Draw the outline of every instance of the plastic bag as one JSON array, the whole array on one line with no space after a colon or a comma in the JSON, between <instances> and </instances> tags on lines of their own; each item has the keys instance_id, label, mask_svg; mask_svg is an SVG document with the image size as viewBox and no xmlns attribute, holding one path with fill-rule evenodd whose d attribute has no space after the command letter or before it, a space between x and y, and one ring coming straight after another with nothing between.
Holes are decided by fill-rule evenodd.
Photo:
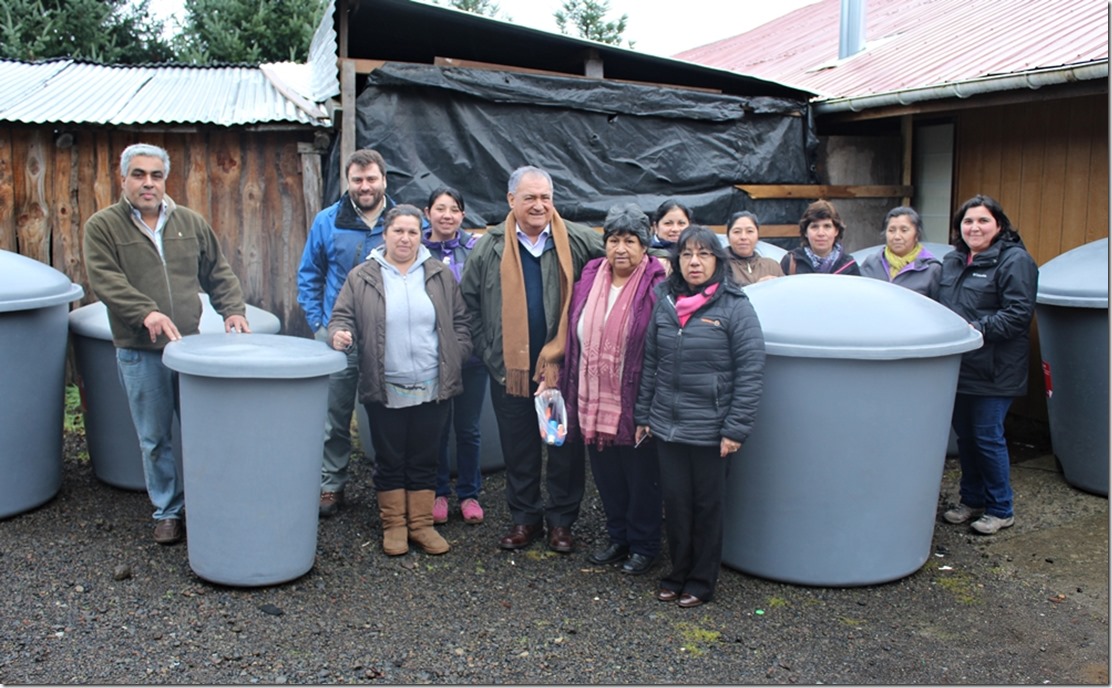
<instances>
[{"instance_id":1,"label":"plastic bag","mask_svg":"<svg viewBox=\"0 0 1112 688\"><path fill-rule=\"evenodd\" d=\"M567 435L567 416L564 399L558 389L549 388L534 397L538 424L542 439L549 445L562 446Z\"/></svg>"}]
</instances>

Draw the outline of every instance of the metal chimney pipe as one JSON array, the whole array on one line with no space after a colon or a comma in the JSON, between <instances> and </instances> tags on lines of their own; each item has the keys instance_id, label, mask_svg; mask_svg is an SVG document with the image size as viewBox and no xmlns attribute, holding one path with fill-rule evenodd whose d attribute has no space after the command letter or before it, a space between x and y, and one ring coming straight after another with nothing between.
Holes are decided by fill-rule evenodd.
<instances>
[{"instance_id":1,"label":"metal chimney pipe","mask_svg":"<svg viewBox=\"0 0 1112 688\"><path fill-rule=\"evenodd\" d=\"M866 42L866 0L841 0L840 7L839 50L838 59L845 59L863 50Z\"/></svg>"}]
</instances>

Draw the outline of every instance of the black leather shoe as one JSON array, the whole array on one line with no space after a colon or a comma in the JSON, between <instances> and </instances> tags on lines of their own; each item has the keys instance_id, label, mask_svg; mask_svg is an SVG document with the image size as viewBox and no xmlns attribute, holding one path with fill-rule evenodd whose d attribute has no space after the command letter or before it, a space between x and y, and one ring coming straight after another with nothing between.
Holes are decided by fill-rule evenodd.
<instances>
[{"instance_id":1,"label":"black leather shoe","mask_svg":"<svg viewBox=\"0 0 1112 688\"><path fill-rule=\"evenodd\" d=\"M524 548L531 544L543 535L543 528L539 525L533 525L515 524L508 533L501 538L499 544L502 549L513 550Z\"/></svg>"},{"instance_id":2,"label":"black leather shoe","mask_svg":"<svg viewBox=\"0 0 1112 688\"><path fill-rule=\"evenodd\" d=\"M646 555L638 553L633 553L628 558L621 566L621 571L626 574L635 575L642 575L652 568L656 561L656 557L650 557Z\"/></svg>"},{"instance_id":3,"label":"black leather shoe","mask_svg":"<svg viewBox=\"0 0 1112 688\"><path fill-rule=\"evenodd\" d=\"M607 547L598 549L591 553L588 558L589 562L599 566L616 564L626 559L629 552L628 546L618 544L611 542Z\"/></svg>"}]
</instances>

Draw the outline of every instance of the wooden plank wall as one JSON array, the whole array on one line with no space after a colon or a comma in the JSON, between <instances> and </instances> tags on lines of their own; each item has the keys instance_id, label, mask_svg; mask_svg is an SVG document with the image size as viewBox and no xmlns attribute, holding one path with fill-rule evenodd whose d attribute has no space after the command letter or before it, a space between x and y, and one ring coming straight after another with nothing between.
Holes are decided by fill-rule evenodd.
<instances>
[{"instance_id":1,"label":"wooden plank wall","mask_svg":"<svg viewBox=\"0 0 1112 688\"><path fill-rule=\"evenodd\" d=\"M50 127L0 127L0 249L18 252L55 267L87 290L80 305L97 300L89 289L82 258L82 225L94 212L120 199L119 155L126 146L140 141L165 147L171 157L171 168L166 193L179 203L200 212L213 226L251 304L275 314L281 321L283 334L311 336L297 301L296 271L311 219L306 210L320 204L317 198L307 205L302 182L305 149L299 152L299 139L312 139L312 132L283 131L273 132L215 129L193 133L138 132L103 129L84 129L58 134Z\"/></svg>"},{"instance_id":2,"label":"wooden plank wall","mask_svg":"<svg viewBox=\"0 0 1112 688\"><path fill-rule=\"evenodd\" d=\"M1033 101L1020 105L960 111L956 119L955 208L977 193L986 193L999 201L1039 266L1070 249L1109 236L1109 198L1108 101L1106 96L1087 96L1063 100ZM1033 330L1028 396L1012 405L1013 412L1040 420L1046 420L1045 385L1042 376L1036 325Z\"/></svg>"}]
</instances>

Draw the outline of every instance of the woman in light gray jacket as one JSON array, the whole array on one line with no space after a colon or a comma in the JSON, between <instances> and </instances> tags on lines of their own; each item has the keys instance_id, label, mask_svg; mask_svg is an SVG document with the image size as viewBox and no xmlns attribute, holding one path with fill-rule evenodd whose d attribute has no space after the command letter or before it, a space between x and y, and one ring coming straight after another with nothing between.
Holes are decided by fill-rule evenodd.
<instances>
[{"instance_id":1,"label":"woman in light gray jacket","mask_svg":"<svg viewBox=\"0 0 1112 688\"><path fill-rule=\"evenodd\" d=\"M439 445L429 439L440 437L448 421L450 406L446 401L462 392L462 364L471 351L468 317L458 285L451 271L440 261L430 259L431 254L421 241L422 212L411 205L398 205L386 214L383 246L373 250L368 260L351 270L335 304L328 328L332 345L337 351L357 347L360 373L359 396L369 418L376 459L374 480L384 532L383 550L389 555L406 554L410 539L429 554L445 554L450 546L432 527Z\"/></svg>"}]
</instances>

